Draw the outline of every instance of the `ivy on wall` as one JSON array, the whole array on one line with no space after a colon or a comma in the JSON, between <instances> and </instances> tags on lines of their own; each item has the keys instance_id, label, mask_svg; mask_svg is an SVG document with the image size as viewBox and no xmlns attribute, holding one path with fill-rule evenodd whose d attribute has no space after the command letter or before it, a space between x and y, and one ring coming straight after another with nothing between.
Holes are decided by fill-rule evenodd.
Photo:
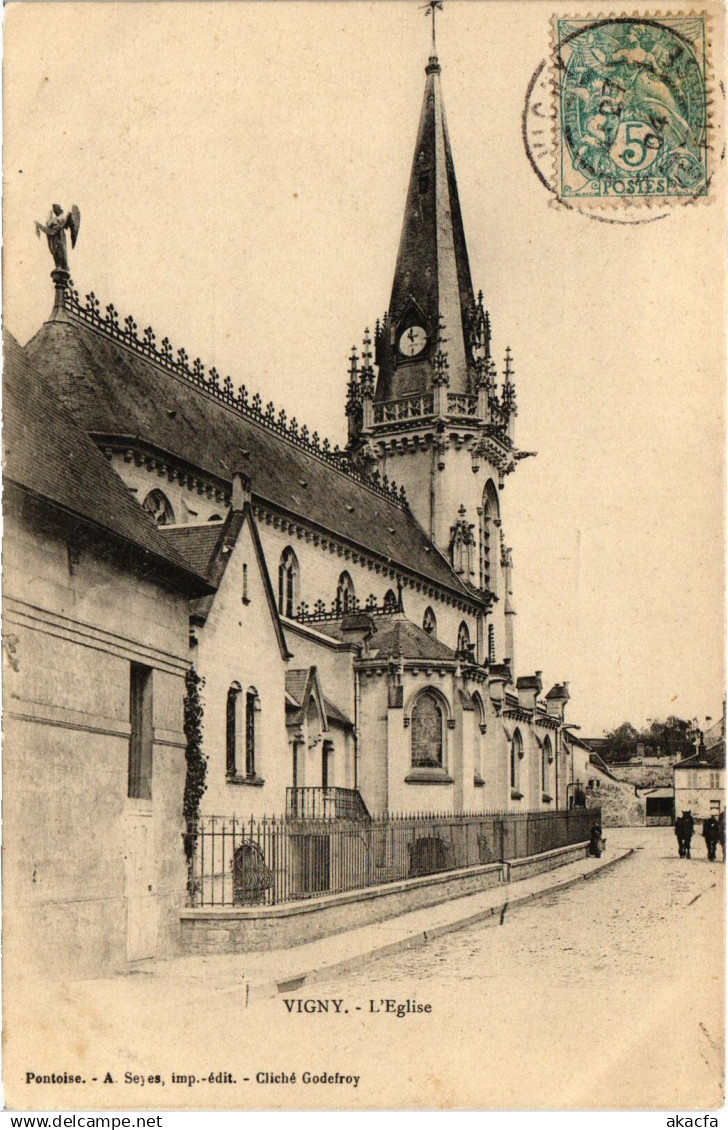
<instances>
[{"instance_id":1,"label":"ivy on wall","mask_svg":"<svg viewBox=\"0 0 728 1130\"><path fill-rule=\"evenodd\" d=\"M204 680L193 667L189 668L185 677L184 720L184 729L186 740L186 775L184 791L183 810L186 828L184 838L185 853L189 864L194 853L199 817L201 799L206 790L206 782L208 759L203 751L202 742L204 708L201 693Z\"/></svg>"}]
</instances>

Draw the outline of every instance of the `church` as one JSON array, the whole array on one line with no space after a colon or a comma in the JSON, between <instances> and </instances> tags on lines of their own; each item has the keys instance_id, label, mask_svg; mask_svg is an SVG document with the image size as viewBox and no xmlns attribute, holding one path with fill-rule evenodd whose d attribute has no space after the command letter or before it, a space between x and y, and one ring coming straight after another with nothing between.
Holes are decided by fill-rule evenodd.
<instances>
[{"instance_id":1,"label":"church","mask_svg":"<svg viewBox=\"0 0 728 1130\"><path fill-rule=\"evenodd\" d=\"M569 749L564 736L568 683L544 684L541 672L518 672L513 557L508 541L508 481L529 453L516 446L517 396L511 351L495 344L503 329L492 326L482 292L473 286L443 97L440 62L434 49L429 59L390 301L348 356L347 443L341 450L278 407L100 301L93 291L81 295L56 258L53 312L25 346L6 342L6 385L17 408L6 433L8 498L6 624L12 642L6 690L8 769L20 793L33 782L39 837L54 806L57 838L68 834L63 809L90 830L97 801L114 827L92 863L70 845L54 905L68 908L75 885L70 861L106 877L108 909L87 911L99 944L88 968L121 959L110 939L120 922L130 958L175 950L176 920L185 885L182 804L190 748L189 705L193 691L201 724L199 756L204 778L186 834L217 820L304 822L477 817L479 813L554 814L569 808ZM57 791L51 803L19 753L42 734L67 743L53 764ZM26 862L22 849L10 848L11 887L31 914L44 866ZM48 467L43 482L32 452L67 446L75 477ZM53 667L53 702L31 704L33 675ZM46 922L70 940L80 921L46 909ZM81 797L75 790L82 755L96 784ZM247 846L247 864L270 870L262 849ZM31 387L48 411L23 416ZM54 574L45 584L26 585L29 558L37 576ZM133 915L155 897L154 920ZM55 854L48 846L42 864L51 871ZM308 884L307 896L332 888ZM113 872L119 851L127 863Z\"/></svg>"}]
</instances>

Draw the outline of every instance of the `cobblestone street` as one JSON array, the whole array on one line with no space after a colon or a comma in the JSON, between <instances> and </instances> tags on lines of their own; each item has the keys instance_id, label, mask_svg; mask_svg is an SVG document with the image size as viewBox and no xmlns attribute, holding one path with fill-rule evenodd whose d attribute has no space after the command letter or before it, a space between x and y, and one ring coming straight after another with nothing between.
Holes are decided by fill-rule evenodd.
<instances>
[{"instance_id":1,"label":"cobblestone street","mask_svg":"<svg viewBox=\"0 0 728 1130\"><path fill-rule=\"evenodd\" d=\"M442 937L424 949L378 960L346 977L346 988L390 985L399 992L415 983L420 995L431 981L472 981L479 987L501 982L504 973L543 980L545 974L551 987L594 989L599 982L625 979L653 983L654 978L679 976L685 955L680 940L683 929L692 936L693 919L709 924L713 912L718 943L722 934L719 891L724 875L721 865L708 863L702 838L693 838L693 860L680 860L673 829L607 829L608 849L635 845L642 849L625 864L592 881L543 898L504 915L503 930L478 926ZM344 988L344 981L319 986L322 993ZM684 912L691 910L692 914L686 922Z\"/></svg>"},{"instance_id":2,"label":"cobblestone street","mask_svg":"<svg viewBox=\"0 0 728 1130\"><path fill-rule=\"evenodd\" d=\"M171 966L162 978L141 973L95 982L35 983L23 1033L5 1070L21 1076L28 1068L62 1064L98 1076L95 1088L101 1104L143 1108L205 1107L315 1109L343 1104L355 1108L418 1107L424 1094L437 1095L439 1107L499 1109L713 1109L723 1101L723 863L708 863L701 837L693 840L693 860L680 860L672 828L607 830L607 857L634 846L635 854L562 890L505 909L499 926L499 916L391 956L367 960L350 973L245 1004L246 955L233 956L217 965ZM304 1074L357 1076L357 1087L305 1084ZM431 1006L428 1012L399 1016L386 1011L385 1000ZM154 1073L166 1082L157 1086L123 1082L127 1072L136 1080ZM212 1088L204 1077L226 1071L236 1082ZM197 1077L196 1085L176 1083L173 1074ZM114 1087L101 1085L106 1070L114 1073ZM58 1090L47 1101L65 1105ZM32 1049L43 1048L42 1064Z\"/></svg>"},{"instance_id":3,"label":"cobblestone street","mask_svg":"<svg viewBox=\"0 0 728 1130\"><path fill-rule=\"evenodd\" d=\"M441 938L426 947L372 963L346 978L318 986L317 995L441 999L444 986L450 995L452 1014L461 1016L459 1046L439 1050L438 1056L462 1055L476 1040L481 1050L477 1058L488 1079L483 1091L489 1105L668 1106L691 1097L696 1106L721 1102L722 1042L723 865L706 861L704 840L693 839L693 860L680 860L673 828L607 829L608 848L640 846L636 855L600 877L505 914L502 927L475 927ZM467 1016L475 1026L470 1032L462 1022Z\"/></svg>"}]
</instances>

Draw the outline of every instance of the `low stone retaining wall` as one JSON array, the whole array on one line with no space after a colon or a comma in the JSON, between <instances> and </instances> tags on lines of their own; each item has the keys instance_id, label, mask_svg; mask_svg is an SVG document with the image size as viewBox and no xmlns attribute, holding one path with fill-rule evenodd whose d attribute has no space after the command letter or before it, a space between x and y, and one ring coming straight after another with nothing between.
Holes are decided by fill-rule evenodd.
<instances>
[{"instance_id":1,"label":"low stone retaining wall","mask_svg":"<svg viewBox=\"0 0 728 1130\"><path fill-rule=\"evenodd\" d=\"M565 865L586 857L588 850L588 843L584 842L511 861L503 865L505 873L504 882L515 882L557 867Z\"/></svg>"},{"instance_id":2,"label":"low stone retaining wall","mask_svg":"<svg viewBox=\"0 0 728 1130\"><path fill-rule=\"evenodd\" d=\"M585 856L588 845L581 843L509 863L493 863L460 871L435 874L384 885L273 906L203 908L182 910L180 917L182 952L188 954L233 953L278 949L306 943L350 929L379 922L405 913L476 893L572 862Z\"/></svg>"}]
</instances>

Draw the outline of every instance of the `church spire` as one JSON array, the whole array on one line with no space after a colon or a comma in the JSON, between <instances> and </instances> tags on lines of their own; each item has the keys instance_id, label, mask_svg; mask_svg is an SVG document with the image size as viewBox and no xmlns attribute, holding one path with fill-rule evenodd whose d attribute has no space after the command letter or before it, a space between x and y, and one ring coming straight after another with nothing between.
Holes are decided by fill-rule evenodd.
<instances>
[{"instance_id":1,"label":"church spire","mask_svg":"<svg viewBox=\"0 0 728 1130\"><path fill-rule=\"evenodd\" d=\"M432 17L432 53L426 67L426 82L388 315L388 332L381 338L376 360L380 368L375 400L380 402L431 389L439 325L447 328L450 387L453 392L473 392L474 368L470 346L471 324L475 302L441 85L441 68L436 51L435 16L443 0L433 0L425 6L427 15Z\"/></svg>"}]
</instances>

